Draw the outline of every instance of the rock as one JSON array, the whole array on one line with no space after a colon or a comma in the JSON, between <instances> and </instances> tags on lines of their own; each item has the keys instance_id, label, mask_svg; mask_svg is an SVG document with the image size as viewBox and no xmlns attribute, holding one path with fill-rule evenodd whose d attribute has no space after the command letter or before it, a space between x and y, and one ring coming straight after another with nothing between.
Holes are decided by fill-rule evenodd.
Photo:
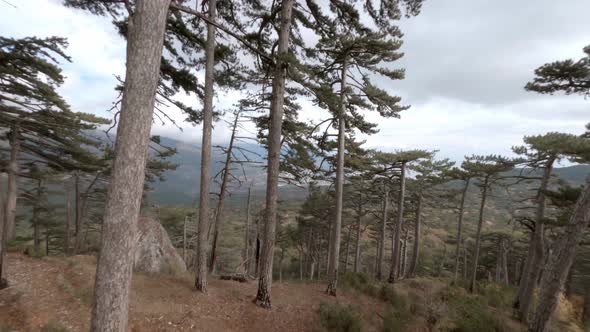
<instances>
[{"instance_id":1,"label":"rock","mask_svg":"<svg viewBox=\"0 0 590 332\"><path fill-rule=\"evenodd\" d=\"M172 244L166 231L158 221L145 217L140 217L138 221L138 238L135 251L134 260L134 271L153 273L165 273L172 274L186 271L186 267L185 263Z\"/></svg>"}]
</instances>

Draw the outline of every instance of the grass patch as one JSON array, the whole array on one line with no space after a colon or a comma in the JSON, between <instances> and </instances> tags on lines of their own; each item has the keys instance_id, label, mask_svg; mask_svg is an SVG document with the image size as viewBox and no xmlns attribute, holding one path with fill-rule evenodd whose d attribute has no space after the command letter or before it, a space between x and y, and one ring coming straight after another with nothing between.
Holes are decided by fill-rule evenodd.
<instances>
[{"instance_id":1,"label":"grass patch","mask_svg":"<svg viewBox=\"0 0 590 332\"><path fill-rule=\"evenodd\" d=\"M399 309L395 309L391 307L383 318L383 332L400 332L407 331L406 326L413 318L411 313L408 309L404 308Z\"/></svg>"},{"instance_id":2,"label":"grass patch","mask_svg":"<svg viewBox=\"0 0 590 332\"><path fill-rule=\"evenodd\" d=\"M356 312L359 311L350 306L346 306L336 303L331 304L325 302L321 302L319 308L320 324L321 322L322 327L328 331L347 332L358 332L362 331L362 323L361 319Z\"/></svg>"},{"instance_id":3,"label":"grass patch","mask_svg":"<svg viewBox=\"0 0 590 332\"><path fill-rule=\"evenodd\" d=\"M16 331L16 329L12 328L10 325L0 322L0 332L7 332Z\"/></svg>"}]
</instances>

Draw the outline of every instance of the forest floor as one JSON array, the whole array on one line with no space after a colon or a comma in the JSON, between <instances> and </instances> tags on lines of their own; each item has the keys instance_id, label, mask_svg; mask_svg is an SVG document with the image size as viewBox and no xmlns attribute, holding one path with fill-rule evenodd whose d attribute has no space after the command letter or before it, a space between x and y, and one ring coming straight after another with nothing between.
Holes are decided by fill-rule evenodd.
<instances>
[{"instance_id":1,"label":"forest floor","mask_svg":"<svg viewBox=\"0 0 590 332\"><path fill-rule=\"evenodd\" d=\"M177 275L149 275L136 273L133 277L130 305L129 331L324 331L319 312L321 303L338 304L353 311L357 318L362 321L362 331L524 331L523 326L511 319L510 306L512 294L493 284L486 286L480 295L469 295L459 286L450 286L446 280L423 278L404 280L396 284L393 293L383 294L387 288L374 283L343 278L337 298L326 296L324 282L274 282L272 290L273 308L269 310L257 307L252 302L257 286L255 281L241 283L210 278L207 296L194 291L192 275L188 273ZM90 316L96 260L94 256L52 257L35 258L11 252L8 256L7 273L10 287L0 291L0 332L11 331L88 331ZM582 331L576 320L580 305L561 301L551 331ZM389 316L390 327L385 326ZM341 322L341 315L334 319ZM399 309L405 306L405 312Z\"/></svg>"},{"instance_id":2,"label":"forest floor","mask_svg":"<svg viewBox=\"0 0 590 332\"><path fill-rule=\"evenodd\" d=\"M269 310L257 307L252 302L257 286L256 282L240 283L234 281L210 280L207 295L194 292L191 275L171 276L134 274L132 285L129 331L317 331L319 327L317 310L321 302L336 302L354 305L362 309L361 315L369 330L377 330L380 323L379 312L383 310L384 302L353 291L343 293L336 298L325 296L323 283L286 282L272 284L273 309ZM35 258L13 253L8 255L8 280L12 286L0 292L0 331L89 331L89 325L95 269L95 256L76 256L67 258L53 257Z\"/></svg>"}]
</instances>

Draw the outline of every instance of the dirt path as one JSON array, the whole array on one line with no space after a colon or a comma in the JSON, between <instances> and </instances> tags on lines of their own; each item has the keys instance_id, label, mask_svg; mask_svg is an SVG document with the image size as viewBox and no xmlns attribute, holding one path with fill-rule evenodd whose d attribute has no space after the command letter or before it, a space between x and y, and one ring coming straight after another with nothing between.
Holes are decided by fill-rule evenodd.
<instances>
[{"instance_id":1,"label":"dirt path","mask_svg":"<svg viewBox=\"0 0 590 332\"><path fill-rule=\"evenodd\" d=\"M255 306L251 301L256 291L256 282L242 284L232 281L211 280L208 295L193 292L191 275L181 277L137 275L133 277L130 316L130 331L313 331L317 331L317 308L322 301L336 301L357 306L365 321L369 323L368 330L378 330L379 320L376 312L381 310L383 303L356 293L342 294L337 299L324 295L324 285L319 283L274 283L273 288L273 309L269 311ZM88 331L94 278L95 260L92 256L77 256L69 258L49 258L37 259L11 253L8 257L8 277L12 284L10 288L0 291L0 322L19 331L38 331L50 321L56 322L71 331Z\"/></svg>"}]
</instances>

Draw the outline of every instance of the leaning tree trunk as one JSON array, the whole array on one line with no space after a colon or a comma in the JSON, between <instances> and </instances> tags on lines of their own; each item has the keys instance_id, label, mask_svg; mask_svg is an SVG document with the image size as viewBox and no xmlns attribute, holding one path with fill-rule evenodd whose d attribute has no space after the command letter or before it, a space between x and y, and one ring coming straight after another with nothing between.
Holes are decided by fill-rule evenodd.
<instances>
[{"instance_id":1,"label":"leaning tree trunk","mask_svg":"<svg viewBox=\"0 0 590 332\"><path fill-rule=\"evenodd\" d=\"M18 192L18 177L19 171L18 158L20 151L20 141L19 137L20 133L18 124L14 124L10 136L10 159L8 167L8 183L7 194L4 211L6 222L6 236L7 240L11 240L15 238L16 232L15 221L16 223L16 211Z\"/></svg>"},{"instance_id":2,"label":"leaning tree trunk","mask_svg":"<svg viewBox=\"0 0 590 332\"><path fill-rule=\"evenodd\" d=\"M223 216L224 209L225 197L227 192L227 188L230 176L231 169L233 148L236 135L239 118L239 113L236 114L232 127L232 132L226 153L226 158L223 171L222 172L222 180L216 212L215 219L213 239L211 250L211 256L209 264L209 273L214 272L217 256L217 247L219 232L224 215Z\"/></svg>"},{"instance_id":3,"label":"leaning tree trunk","mask_svg":"<svg viewBox=\"0 0 590 332\"><path fill-rule=\"evenodd\" d=\"M473 263L473 269L470 282L469 288L469 292L472 293L475 291L475 287L477 275L478 262L479 258L481 237L481 233L483 224L483 220L485 205L487 197L487 193L489 182L489 178L490 177L486 176L484 182L482 190L482 196L480 206L479 216L476 237L475 249Z\"/></svg>"},{"instance_id":4,"label":"leaning tree trunk","mask_svg":"<svg viewBox=\"0 0 590 332\"><path fill-rule=\"evenodd\" d=\"M213 109L213 99L215 40L215 33L216 29L213 24L207 24L207 39L205 53L206 58L205 69L205 80L203 110L203 125L201 155L200 192L199 201L199 217L197 241L195 288L203 293L207 293L207 260L208 234L210 219L210 199L209 194L210 190L211 158L211 141ZM208 17L211 22L215 22L216 12L216 0L209 0L208 5Z\"/></svg>"},{"instance_id":5,"label":"leaning tree trunk","mask_svg":"<svg viewBox=\"0 0 590 332\"><path fill-rule=\"evenodd\" d=\"M291 16L293 4L293 0L284 0L282 4L280 29L277 54L272 85L272 96L270 108L270 118L268 138L268 156L266 202L264 234L260 266L261 270L255 301L257 305L266 308L271 308L271 293L274 250L278 204L278 190L280 155L283 113L286 73L286 65L283 58L288 54L289 39L291 28Z\"/></svg>"},{"instance_id":6,"label":"leaning tree trunk","mask_svg":"<svg viewBox=\"0 0 590 332\"><path fill-rule=\"evenodd\" d=\"M398 201L397 212L397 218L395 226L395 236L393 252L392 259L392 263L390 273L388 280L389 284L394 282L399 268L399 260L398 260L400 248L400 240L401 232L403 224L404 202L405 196L405 178L406 162L402 160L401 164L400 177L400 189Z\"/></svg>"},{"instance_id":7,"label":"leaning tree trunk","mask_svg":"<svg viewBox=\"0 0 590 332\"><path fill-rule=\"evenodd\" d=\"M388 214L389 204L389 189L387 185L388 184L384 184L384 190L383 207L381 228L379 236L378 256L378 260L376 278L381 281L383 278L384 258L385 254L385 244Z\"/></svg>"},{"instance_id":8,"label":"leaning tree trunk","mask_svg":"<svg viewBox=\"0 0 590 332\"><path fill-rule=\"evenodd\" d=\"M554 158L550 158L546 164L540 186L538 191L537 204L535 215L535 226L529 248L529 254L526 260L531 259L527 264L519 286L519 297L515 303L515 307L518 313L518 318L524 322L528 322L528 317L534 294L535 287L539 276L543 267L544 255L545 251L544 244L544 227L545 205L546 197L545 193L547 189L553 166Z\"/></svg>"},{"instance_id":9,"label":"leaning tree trunk","mask_svg":"<svg viewBox=\"0 0 590 332\"><path fill-rule=\"evenodd\" d=\"M462 238L462 227L464 216L464 212L465 202L470 181L469 177L465 182L465 185L462 192L460 206L459 205L458 221L457 234L455 256L454 274L453 278L455 282L458 276L459 266L459 261L460 249Z\"/></svg>"},{"instance_id":10,"label":"leaning tree trunk","mask_svg":"<svg viewBox=\"0 0 590 332\"><path fill-rule=\"evenodd\" d=\"M98 260L94 292L95 296L91 322L91 331L127 332L128 318L129 294L136 237L137 221L140 210L151 126L157 86L159 79L164 34L170 0L136 1L135 11L128 23L127 42L127 66L120 117L116 138L114 159L102 226L101 249Z\"/></svg>"},{"instance_id":11,"label":"leaning tree trunk","mask_svg":"<svg viewBox=\"0 0 590 332\"><path fill-rule=\"evenodd\" d=\"M414 237L412 253L412 259L411 259L407 275L408 278L414 278L416 275L416 270L418 261L419 253L420 238L421 216L422 196L419 192L417 201L415 222L414 233Z\"/></svg>"},{"instance_id":12,"label":"leaning tree trunk","mask_svg":"<svg viewBox=\"0 0 590 332\"><path fill-rule=\"evenodd\" d=\"M342 212L343 208L344 163L345 147L345 133L346 127L345 114L346 92L347 87L346 82L348 66L348 62L347 55L344 55L341 76L340 107L338 129L338 141L337 164L336 175L335 196L336 204L334 214L332 240L330 244L330 253L328 277L328 284L326 292L331 295L336 297L339 262L339 257L341 237Z\"/></svg>"},{"instance_id":13,"label":"leaning tree trunk","mask_svg":"<svg viewBox=\"0 0 590 332\"><path fill-rule=\"evenodd\" d=\"M362 211L362 206L360 202L359 203L359 208L357 212L356 228L355 251L354 272L356 273L360 272L360 268L361 250L360 246L361 242L361 237L362 233L361 233ZM362 194L359 194L359 195L362 200Z\"/></svg>"},{"instance_id":14,"label":"leaning tree trunk","mask_svg":"<svg viewBox=\"0 0 590 332\"><path fill-rule=\"evenodd\" d=\"M567 226L565 232L555 243L554 250L546 267L540 286L540 291L537 308L533 318L529 325L529 332L543 332L548 331L548 324L553 313L557 305L559 294L562 290L563 286L576 254L576 249L583 237L590 222L590 178L586 180L586 186L576 204Z\"/></svg>"}]
</instances>

